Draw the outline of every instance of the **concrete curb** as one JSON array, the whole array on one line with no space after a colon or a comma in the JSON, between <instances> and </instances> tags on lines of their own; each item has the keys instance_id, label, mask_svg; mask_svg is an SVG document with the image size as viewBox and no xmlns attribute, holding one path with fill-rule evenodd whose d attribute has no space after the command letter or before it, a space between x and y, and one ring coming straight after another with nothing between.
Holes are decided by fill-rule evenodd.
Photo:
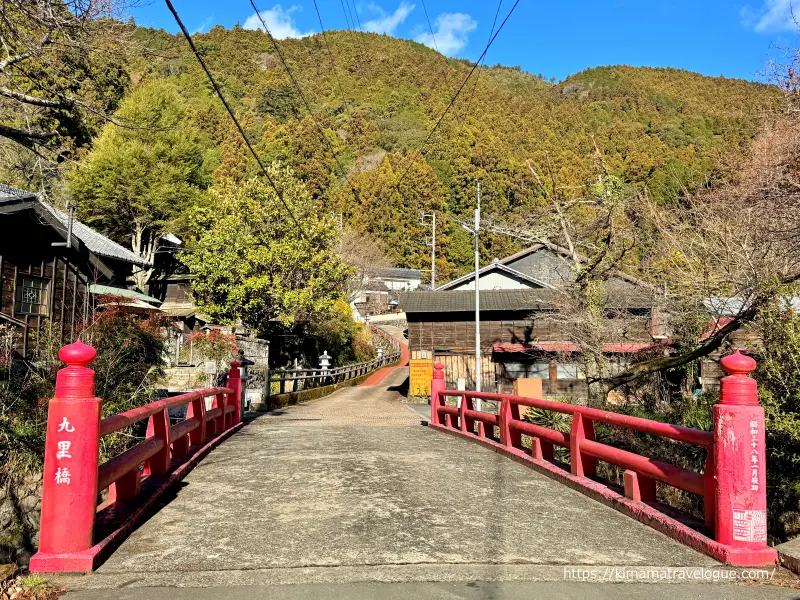
<instances>
[{"instance_id":1,"label":"concrete curb","mask_svg":"<svg viewBox=\"0 0 800 600\"><path fill-rule=\"evenodd\" d=\"M781 566L794 573L800 576L800 558L793 549L791 554L788 551L780 549L789 543L776 546L776 550L778 551L779 563Z\"/></svg>"}]
</instances>

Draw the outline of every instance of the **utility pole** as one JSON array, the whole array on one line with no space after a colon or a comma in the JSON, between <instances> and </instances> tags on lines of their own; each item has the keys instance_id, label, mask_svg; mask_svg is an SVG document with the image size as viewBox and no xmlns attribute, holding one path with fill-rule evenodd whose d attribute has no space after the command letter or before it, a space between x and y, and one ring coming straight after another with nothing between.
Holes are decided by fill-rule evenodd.
<instances>
[{"instance_id":1,"label":"utility pole","mask_svg":"<svg viewBox=\"0 0 800 600\"><path fill-rule=\"evenodd\" d=\"M430 225L432 228L432 233L431 240L429 244L431 248L431 288L435 289L436 270L435 269L436 243L436 214L434 213L429 214L421 213L420 216L420 223L424 225ZM429 216L432 221L425 221Z\"/></svg>"},{"instance_id":2,"label":"utility pole","mask_svg":"<svg viewBox=\"0 0 800 600\"><path fill-rule=\"evenodd\" d=\"M461 227L474 235L475 243L474 247L475 261L474 283L475 289L475 370L474 375L475 387L475 391L481 392L481 347L480 324L480 279L479 275L480 267L479 248L480 214L481 186L479 181L476 180L477 188L477 206L474 212L474 228L471 228L464 223L461 223ZM481 410L481 402L478 398L475 404L476 410Z\"/></svg>"},{"instance_id":3,"label":"utility pole","mask_svg":"<svg viewBox=\"0 0 800 600\"><path fill-rule=\"evenodd\" d=\"M480 293L479 272L480 268L479 249L480 213L481 189L480 181L477 181L477 207L474 214L475 261L475 275L474 279L475 289L475 357L476 361L475 372L475 391L481 392L481 347L480 324ZM478 398L476 401L476 410L481 411L481 402Z\"/></svg>"}]
</instances>

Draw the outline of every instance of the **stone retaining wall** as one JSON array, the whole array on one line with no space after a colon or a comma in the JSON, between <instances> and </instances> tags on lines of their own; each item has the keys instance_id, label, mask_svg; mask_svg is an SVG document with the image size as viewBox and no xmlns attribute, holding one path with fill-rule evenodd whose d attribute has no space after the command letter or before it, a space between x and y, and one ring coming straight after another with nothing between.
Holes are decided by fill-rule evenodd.
<instances>
[{"instance_id":1,"label":"stone retaining wall","mask_svg":"<svg viewBox=\"0 0 800 600\"><path fill-rule=\"evenodd\" d=\"M38 530L41 507L42 480L40 474L27 477L23 482L12 485L8 482L0 488L0 564L14 562L22 566L27 566L29 560L38 546Z\"/></svg>"}]
</instances>

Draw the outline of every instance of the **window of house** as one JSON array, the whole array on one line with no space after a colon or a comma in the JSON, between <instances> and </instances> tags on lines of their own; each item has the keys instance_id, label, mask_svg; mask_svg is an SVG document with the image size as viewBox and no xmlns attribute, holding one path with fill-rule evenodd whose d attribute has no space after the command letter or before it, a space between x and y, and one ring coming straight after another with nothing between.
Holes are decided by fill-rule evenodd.
<instances>
[{"instance_id":1,"label":"window of house","mask_svg":"<svg viewBox=\"0 0 800 600\"><path fill-rule=\"evenodd\" d=\"M49 281L45 279L25 276L21 276L17 282L15 305L15 313L35 315L48 315Z\"/></svg>"}]
</instances>

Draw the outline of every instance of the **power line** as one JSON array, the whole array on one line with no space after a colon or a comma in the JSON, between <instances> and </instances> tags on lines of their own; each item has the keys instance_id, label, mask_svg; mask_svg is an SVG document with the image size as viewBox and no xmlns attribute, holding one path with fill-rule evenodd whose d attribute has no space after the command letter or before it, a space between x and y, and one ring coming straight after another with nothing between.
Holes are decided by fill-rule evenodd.
<instances>
[{"instance_id":1,"label":"power line","mask_svg":"<svg viewBox=\"0 0 800 600\"><path fill-rule=\"evenodd\" d=\"M350 21L352 25L352 29L355 30L356 26L356 22L351 8L350 1L348 0L344 0L347 7L347 10L350 16Z\"/></svg>"},{"instance_id":2,"label":"power line","mask_svg":"<svg viewBox=\"0 0 800 600\"><path fill-rule=\"evenodd\" d=\"M368 76L372 78L371 68L365 57L365 53L367 53L366 42L365 44L366 37L363 30L358 13L357 7L354 0L352 0L353 12L355 14L355 18L353 19L353 23L358 25L358 29L360 33L360 45L362 50L361 54L362 60L366 66L368 72ZM348 3L348 9L350 5L349 0L344 0ZM352 19L352 13L351 16Z\"/></svg>"},{"instance_id":3,"label":"power line","mask_svg":"<svg viewBox=\"0 0 800 600\"><path fill-rule=\"evenodd\" d=\"M344 103L345 111L347 111L348 105L346 95L337 71L333 54L328 41L326 31L323 24L317 2L317 0L313 0L314 5L320 26L327 52L329 56L333 72ZM350 115L351 123L352 121L352 115Z\"/></svg>"},{"instance_id":4,"label":"power line","mask_svg":"<svg viewBox=\"0 0 800 600\"><path fill-rule=\"evenodd\" d=\"M472 101L478 88L480 75L486 64L482 64L477 71L475 78L475 82L466 103L457 137L459 139L466 124L466 117L469 113ZM500 0L497 7L490 32L489 39L492 37L502 4L502 0Z\"/></svg>"},{"instance_id":5,"label":"power line","mask_svg":"<svg viewBox=\"0 0 800 600\"><path fill-rule=\"evenodd\" d=\"M433 135L441 124L449 111L455 103L463 89L487 53L489 49L518 5L521 0L516 0L514 4L492 37L491 37L482 53L452 98L450 102L434 126L429 133L418 151L421 155L423 149L426 147ZM411 163L396 184L398 191L400 184L411 169Z\"/></svg>"},{"instance_id":6,"label":"power line","mask_svg":"<svg viewBox=\"0 0 800 600\"><path fill-rule=\"evenodd\" d=\"M340 0L341 5L343 13L344 14L348 30L352 30L350 19L345 8L344 0Z\"/></svg>"},{"instance_id":7,"label":"power line","mask_svg":"<svg viewBox=\"0 0 800 600\"><path fill-rule=\"evenodd\" d=\"M437 53L441 54L439 49L428 13L425 2L426 1L422 0L422 3L426 19L434 46ZM448 83L447 78L447 61L445 61L442 71L442 79L445 85Z\"/></svg>"},{"instance_id":8,"label":"power line","mask_svg":"<svg viewBox=\"0 0 800 600\"><path fill-rule=\"evenodd\" d=\"M364 36L364 32L361 24L360 19L355 1L356 0L352 0L353 10L354 14L355 12L356 21L358 25L359 30L361 33L363 39Z\"/></svg>"},{"instance_id":9,"label":"power line","mask_svg":"<svg viewBox=\"0 0 800 600\"><path fill-rule=\"evenodd\" d=\"M255 0L250 0L251 5L255 11L276 51L284 68L298 92L316 128L323 143L330 151L334 161L339 169L344 175L347 182L354 197L359 201L359 195L355 188L347 177L347 173L339 160L335 150L330 142L325 135L324 131L316 117L299 83L294 76L286 60L275 39L272 35L255 3ZM352 115L349 116L352 123ZM334 65L334 74L336 74Z\"/></svg>"},{"instance_id":10,"label":"power line","mask_svg":"<svg viewBox=\"0 0 800 600\"><path fill-rule=\"evenodd\" d=\"M422 0L422 4L427 23L431 34L433 43L436 51L440 53L438 47L433 29L429 18L427 9L424 0Z\"/></svg>"},{"instance_id":11,"label":"power line","mask_svg":"<svg viewBox=\"0 0 800 600\"><path fill-rule=\"evenodd\" d=\"M349 3L348 1L346 9L345 4L345 0L340 0L342 11L344 15L347 26L347 30L350 32L353 32L354 26L351 24L352 12L350 17L348 17ZM359 41L357 37L356 42L356 49L359 56L360 61L360 66L364 66L365 62L363 48Z\"/></svg>"},{"instance_id":12,"label":"power line","mask_svg":"<svg viewBox=\"0 0 800 600\"><path fill-rule=\"evenodd\" d=\"M324 131L317 119L301 87L297 81L275 39L267 26L256 5L254 0L250 0L251 5L255 11L276 51L285 70L291 81L297 90L300 97L317 129L323 144L329 149L333 156L334 160L341 171L345 172L344 168L339 161L335 150L330 142L325 135Z\"/></svg>"},{"instance_id":13,"label":"power line","mask_svg":"<svg viewBox=\"0 0 800 600\"><path fill-rule=\"evenodd\" d=\"M293 211L285 199L283 192L279 189L249 141L243 129L217 83L195 45L192 38L179 16L171 1L172 0L165 0L167 6L173 15L192 51L200 64L211 84L235 125L246 146L256 161L270 185L276 193L280 201L299 230L304 239L309 240L309 238Z\"/></svg>"}]
</instances>

